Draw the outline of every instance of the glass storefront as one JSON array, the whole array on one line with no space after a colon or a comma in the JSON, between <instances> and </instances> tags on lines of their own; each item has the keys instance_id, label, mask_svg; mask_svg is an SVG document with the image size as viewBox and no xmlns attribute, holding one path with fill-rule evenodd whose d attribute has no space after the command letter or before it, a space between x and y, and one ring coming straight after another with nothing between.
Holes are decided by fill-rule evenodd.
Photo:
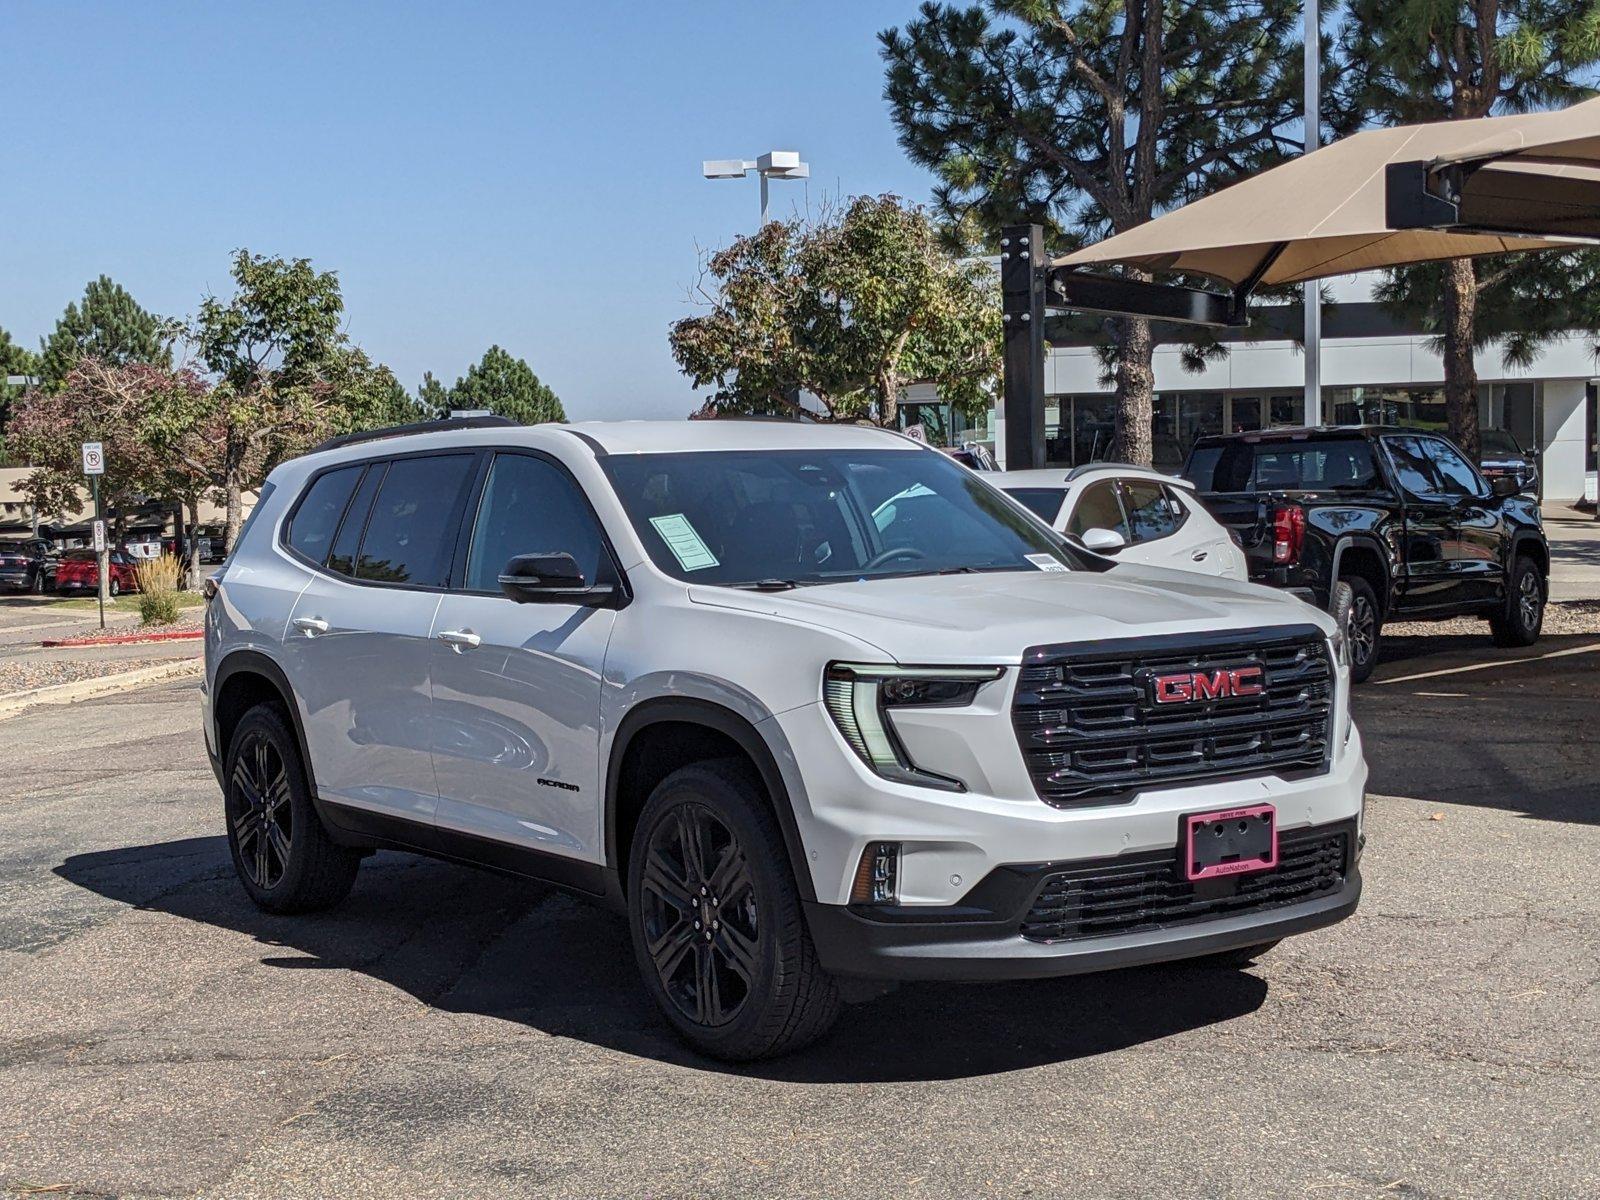
<instances>
[{"instance_id":1,"label":"glass storefront","mask_svg":"<svg viewBox=\"0 0 1600 1200\"><path fill-rule=\"evenodd\" d=\"M1175 471L1180 469L1194 441L1199 437L1227 432L1243 432L1268 426L1297 425L1303 422L1304 401L1300 394L1243 393L1230 395L1214 391L1162 392L1155 397L1153 408L1153 456L1156 469ZM1114 430L1115 402L1109 394L1050 397L1046 411L1047 460L1053 465L1073 465L1107 458Z\"/></svg>"}]
</instances>

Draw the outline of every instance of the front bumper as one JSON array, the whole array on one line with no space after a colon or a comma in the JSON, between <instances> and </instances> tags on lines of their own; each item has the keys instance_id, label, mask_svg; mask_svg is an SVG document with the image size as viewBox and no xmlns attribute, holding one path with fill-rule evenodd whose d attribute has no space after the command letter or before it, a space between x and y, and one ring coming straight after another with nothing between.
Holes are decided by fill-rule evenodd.
<instances>
[{"instance_id":1,"label":"front bumper","mask_svg":"<svg viewBox=\"0 0 1600 1200\"><path fill-rule=\"evenodd\" d=\"M961 908L940 914L911 910L886 920L883 912L868 915L851 907L809 903L804 908L823 968L838 975L882 980L988 980L1054 977L1193 958L1265 943L1334 924L1354 913L1363 887L1359 868L1351 866L1339 891L1300 903L1168 927L1055 943L1033 942L1021 936L1018 926L1038 891L1038 883L1024 894L1022 905L1004 913Z\"/></svg>"}]
</instances>

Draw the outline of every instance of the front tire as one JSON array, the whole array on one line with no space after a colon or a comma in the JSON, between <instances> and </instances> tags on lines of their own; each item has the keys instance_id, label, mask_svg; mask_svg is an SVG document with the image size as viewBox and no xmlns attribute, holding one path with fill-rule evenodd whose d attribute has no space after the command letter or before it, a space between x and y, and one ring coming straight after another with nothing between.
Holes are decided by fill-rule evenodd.
<instances>
[{"instance_id":1,"label":"front tire","mask_svg":"<svg viewBox=\"0 0 1600 1200\"><path fill-rule=\"evenodd\" d=\"M1491 630L1495 644L1504 647L1524 647L1532 645L1540 636L1545 602L1545 584L1537 564L1525 555L1515 558L1509 584L1506 611L1490 620Z\"/></svg>"},{"instance_id":2,"label":"front tire","mask_svg":"<svg viewBox=\"0 0 1600 1200\"><path fill-rule=\"evenodd\" d=\"M229 846L235 869L248 895L259 908L276 913L306 912L330 907L345 899L353 885L360 859L359 853L332 842L315 811L296 739L283 713L275 705L263 704L250 709L240 720L229 743L224 780L225 816Z\"/></svg>"},{"instance_id":3,"label":"front tire","mask_svg":"<svg viewBox=\"0 0 1600 1200\"><path fill-rule=\"evenodd\" d=\"M121 588L119 580L114 575L110 580L108 586L108 593L110 597L115 598L120 594Z\"/></svg>"},{"instance_id":4,"label":"front tire","mask_svg":"<svg viewBox=\"0 0 1600 1200\"><path fill-rule=\"evenodd\" d=\"M793 1052L823 1036L837 1016L841 1001L832 978L822 969L807 929L778 824L757 784L739 762L724 760L682 767L660 782L647 802L633 836L628 869L628 916L636 957L648 991L679 1035L701 1054L728 1061L749 1061Z\"/></svg>"},{"instance_id":5,"label":"front tire","mask_svg":"<svg viewBox=\"0 0 1600 1200\"><path fill-rule=\"evenodd\" d=\"M1370 677L1378 662L1380 651L1382 619L1378 599L1369 582L1360 576L1344 576L1341 581L1349 585L1352 595L1347 636L1351 662L1351 683L1356 684L1363 683Z\"/></svg>"}]
</instances>

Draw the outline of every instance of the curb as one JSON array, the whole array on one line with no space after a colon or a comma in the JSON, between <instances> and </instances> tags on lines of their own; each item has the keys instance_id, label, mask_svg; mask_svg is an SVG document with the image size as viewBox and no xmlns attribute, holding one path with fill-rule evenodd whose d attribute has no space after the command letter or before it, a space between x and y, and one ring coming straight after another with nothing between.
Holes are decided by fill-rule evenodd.
<instances>
[{"instance_id":1,"label":"curb","mask_svg":"<svg viewBox=\"0 0 1600 1200\"><path fill-rule=\"evenodd\" d=\"M46 648L70 648L188 640L198 640L204 637L204 630L175 631L107 635L86 639L65 638L42 640L39 645Z\"/></svg>"},{"instance_id":2,"label":"curb","mask_svg":"<svg viewBox=\"0 0 1600 1200\"><path fill-rule=\"evenodd\" d=\"M62 705L113 694L147 684L204 673L203 659L187 658L130 671L23 691L0 697L0 721L13 717L36 705Z\"/></svg>"}]
</instances>

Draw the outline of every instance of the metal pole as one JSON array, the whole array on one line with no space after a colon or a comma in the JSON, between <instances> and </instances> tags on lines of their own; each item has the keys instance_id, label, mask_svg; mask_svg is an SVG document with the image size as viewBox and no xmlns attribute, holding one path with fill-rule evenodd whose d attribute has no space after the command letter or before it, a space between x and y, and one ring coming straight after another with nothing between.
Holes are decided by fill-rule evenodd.
<instances>
[{"instance_id":1,"label":"metal pole","mask_svg":"<svg viewBox=\"0 0 1600 1200\"><path fill-rule=\"evenodd\" d=\"M758 171L760 183L760 223L763 228L769 222L769 179L765 172Z\"/></svg>"},{"instance_id":2,"label":"metal pole","mask_svg":"<svg viewBox=\"0 0 1600 1200\"><path fill-rule=\"evenodd\" d=\"M107 548L97 551L97 595L100 629L105 629L105 603L108 591L109 539L104 543ZM95 521L103 522L100 496L99 475L91 475Z\"/></svg>"},{"instance_id":3,"label":"metal pole","mask_svg":"<svg viewBox=\"0 0 1600 1200\"><path fill-rule=\"evenodd\" d=\"M1308 154L1320 145L1320 0L1304 0L1304 72L1305 76L1304 99L1305 124L1304 147ZM1320 289L1316 280L1303 284L1305 371L1305 425L1314 427L1323 423L1320 390Z\"/></svg>"},{"instance_id":4,"label":"metal pole","mask_svg":"<svg viewBox=\"0 0 1600 1200\"><path fill-rule=\"evenodd\" d=\"M1001 275L1004 350L1002 407L1004 468L1009 471L1042 468L1046 461L1044 371L1045 363L1043 329L1045 313L1043 229L1038 225L1009 226L1002 230Z\"/></svg>"}]
</instances>

